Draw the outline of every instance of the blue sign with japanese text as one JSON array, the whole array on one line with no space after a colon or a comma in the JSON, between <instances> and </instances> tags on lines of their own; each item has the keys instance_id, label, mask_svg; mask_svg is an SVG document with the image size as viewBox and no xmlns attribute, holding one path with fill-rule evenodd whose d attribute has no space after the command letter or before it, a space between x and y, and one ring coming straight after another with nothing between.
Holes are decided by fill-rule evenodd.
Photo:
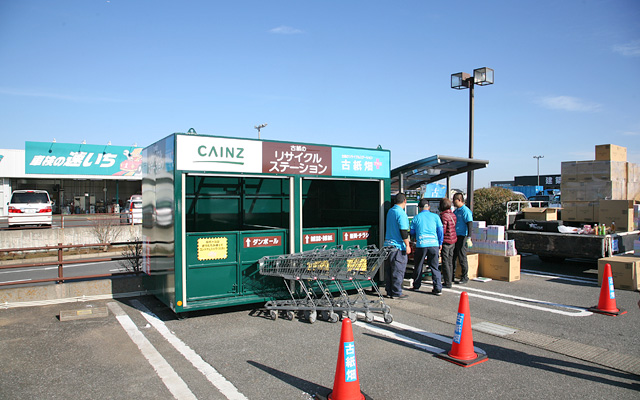
<instances>
[{"instance_id":1,"label":"blue sign with japanese text","mask_svg":"<svg viewBox=\"0 0 640 400\"><path fill-rule=\"evenodd\" d=\"M345 382L352 382L357 380L357 367L355 351L355 346L354 342L344 342L344 352L345 374Z\"/></svg>"},{"instance_id":2,"label":"blue sign with japanese text","mask_svg":"<svg viewBox=\"0 0 640 400\"><path fill-rule=\"evenodd\" d=\"M457 316L456 321L456 325L454 333L453 341L458 344L460 344L463 325L465 315L462 313L458 313Z\"/></svg>"},{"instance_id":3,"label":"blue sign with japanese text","mask_svg":"<svg viewBox=\"0 0 640 400\"><path fill-rule=\"evenodd\" d=\"M25 174L89 175L128 176L141 176L142 154L142 147L61 143L41 142L27 142L25 144Z\"/></svg>"},{"instance_id":4,"label":"blue sign with japanese text","mask_svg":"<svg viewBox=\"0 0 640 400\"><path fill-rule=\"evenodd\" d=\"M390 152L386 150L371 150L352 148L332 147L332 176L356 177L369 178L379 178L384 179L390 177Z\"/></svg>"}]
</instances>

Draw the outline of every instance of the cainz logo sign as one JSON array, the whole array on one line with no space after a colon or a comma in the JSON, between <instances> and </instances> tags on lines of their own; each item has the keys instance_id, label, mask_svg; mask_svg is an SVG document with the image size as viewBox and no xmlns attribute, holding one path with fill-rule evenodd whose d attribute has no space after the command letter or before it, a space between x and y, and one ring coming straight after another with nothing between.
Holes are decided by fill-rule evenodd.
<instances>
[{"instance_id":1,"label":"cainz logo sign","mask_svg":"<svg viewBox=\"0 0 640 400\"><path fill-rule=\"evenodd\" d=\"M178 135L176 145L176 151L177 169L185 171L230 172L243 172L260 173L262 166L262 143L258 141L201 136Z\"/></svg>"},{"instance_id":2,"label":"cainz logo sign","mask_svg":"<svg viewBox=\"0 0 640 400\"><path fill-rule=\"evenodd\" d=\"M205 162L226 163L244 165L244 147L230 147L220 146L218 147L214 146L208 147L205 145L198 146L198 153L201 157L205 157L205 160L199 160L199 162Z\"/></svg>"}]
</instances>

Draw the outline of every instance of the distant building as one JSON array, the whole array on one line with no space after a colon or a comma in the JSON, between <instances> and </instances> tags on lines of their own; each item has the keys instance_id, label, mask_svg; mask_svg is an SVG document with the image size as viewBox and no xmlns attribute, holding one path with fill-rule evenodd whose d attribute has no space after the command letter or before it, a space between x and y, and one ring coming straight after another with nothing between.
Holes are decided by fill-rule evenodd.
<instances>
[{"instance_id":1,"label":"distant building","mask_svg":"<svg viewBox=\"0 0 640 400\"><path fill-rule=\"evenodd\" d=\"M25 142L25 149L0 149L0 215L7 215L6 208L12 191L34 189L47 190L54 204L53 213L86 213L113 212L116 204L123 205L131 195L141 193L142 165L141 147L47 142Z\"/></svg>"}]
</instances>

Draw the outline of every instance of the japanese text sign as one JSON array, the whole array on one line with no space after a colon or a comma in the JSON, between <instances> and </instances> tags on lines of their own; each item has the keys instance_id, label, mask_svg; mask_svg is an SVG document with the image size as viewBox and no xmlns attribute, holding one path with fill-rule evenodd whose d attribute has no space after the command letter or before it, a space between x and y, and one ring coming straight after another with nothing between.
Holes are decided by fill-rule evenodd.
<instances>
[{"instance_id":1,"label":"japanese text sign","mask_svg":"<svg viewBox=\"0 0 640 400\"><path fill-rule=\"evenodd\" d=\"M390 174L390 152L382 150L371 150L351 148L332 147L332 171L334 176L360 177L373 178L389 178Z\"/></svg>"},{"instance_id":2,"label":"japanese text sign","mask_svg":"<svg viewBox=\"0 0 640 400\"><path fill-rule=\"evenodd\" d=\"M298 175L296 174L315 175L331 175L331 147L327 147L310 145L287 143L269 142L263 142L262 167L263 173Z\"/></svg>"},{"instance_id":3,"label":"japanese text sign","mask_svg":"<svg viewBox=\"0 0 640 400\"><path fill-rule=\"evenodd\" d=\"M266 247L279 246L282 242L282 238L279 236L264 236L260 237L248 237L244 239L244 248L262 247Z\"/></svg>"},{"instance_id":4,"label":"japanese text sign","mask_svg":"<svg viewBox=\"0 0 640 400\"><path fill-rule=\"evenodd\" d=\"M71 144L67 143L34 142L26 141L25 146L25 174L92 175L135 176L141 176L142 154L142 148L138 147L103 145Z\"/></svg>"}]
</instances>

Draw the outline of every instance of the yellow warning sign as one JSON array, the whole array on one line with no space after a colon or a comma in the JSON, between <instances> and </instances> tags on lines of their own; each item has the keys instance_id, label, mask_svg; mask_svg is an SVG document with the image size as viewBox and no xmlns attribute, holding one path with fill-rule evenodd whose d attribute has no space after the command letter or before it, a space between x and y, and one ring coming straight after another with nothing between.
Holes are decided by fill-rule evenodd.
<instances>
[{"instance_id":1,"label":"yellow warning sign","mask_svg":"<svg viewBox=\"0 0 640 400\"><path fill-rule=\"evenodd\" d=\"M310 271L329 271L329 267L330 265L328 260L324 260L320 261L316 261L308 263L308 268L306 268Z\"/></svg>"},{"instance_id":2,"label":"yellow warning sign","mask_svg":"<svg viewBox=\"0 0 640 400\"><path fill-rule=\"evenodd\" d=\"M226 259L228 256L228 239L225 237L217 237L215 238L199 238L197 241L198 259L199 261L206 260L211 260Z\"/></svg>"},{"instance_id":3,"label":"yellow warning sign","mask_svg":"<svg viewBox=\"0 0 640 400\"><path fill-rule=\"evenodd\" d=\"M367 271L367 259L363 257L362 258L358 258L350 259L347 260L347 270L350 271Z\"/></svg>"}]
</instances>

